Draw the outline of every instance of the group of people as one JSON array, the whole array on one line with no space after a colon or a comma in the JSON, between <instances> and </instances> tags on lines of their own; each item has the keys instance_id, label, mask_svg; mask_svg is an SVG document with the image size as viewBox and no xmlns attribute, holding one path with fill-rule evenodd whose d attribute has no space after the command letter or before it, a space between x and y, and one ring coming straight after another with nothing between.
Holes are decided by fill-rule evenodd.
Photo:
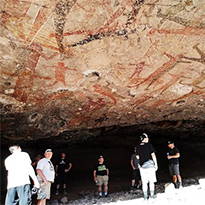
<instances>
[{"instance_id":1,"label":"group of people","mask_svg":"<svg viewBox=\"0 0 205 205\"><path fill-rule=\"evenodd\" d=\"M5 201L5 205L13 205L19 203L19 205L32 205L32 197L31 195L32 191L30 185L31 184L30 177L32 179L35 190L38 190L37 195L38 205L46 205L46 199L50 199L51 185L54 181L56 175L57 186L56 184L56 195L60 194L59 193L60 184L63 183L64 194L67 194L66 189L67 177L66 173L71 169L72 165L68 160L67 162L65 153L61 153L61 159L57 163L55 169L51 160L53 153L51 149L47 149L44 154L43 158L39 155L36 157L35 162L32 163L30 157L27 152L22 152L20 145L13 145L8 148L11 153L12 154L5 159L5 167L8 172L7 181L8 181L7 186L7 192ZM36 174L34 169L33 167L36 167Z\"/></svg>"},{"instance_id":2,"label":"group of people","mask_svg":"<svg viewBox=\"0 0 205 205\"><path fill-rule=\"evenodd\" d=\"M67 172L69 172L73 164L67 160L65 153L61 153L61 158L57 161L55 168L51 160L53 153L51 149L47 149L44 154L44 157L38 156L35 163L32 163L30 157L26 152L22 152L20 145L13 145L8 148L11 153L12 154L5 159L5 167L8 172L7 195L6 193L5 205L10 205L19 203L19 205L31 205L31 199L30 176L33 181L33 186L38 190L42 190L37 195L38 205L46 205L46 199L50 199L51 185L53 183L56 175L56 195L59 194L60 183L63 185L64 194L67 194L66 190L67 178ZM140 137L141 143L134 148L134 153L131 157L132 175L131 187L133 190L137 182L138 188L142 187L144 200L153 199L155 198L155 192L156 172L158 168L155 148L149 142L149 138L147 134L143 133ZM108 192L109 170L106 164L105 164L103 156L99 156L98 161L93 170L93 179L97 186L99 197L108 196ZM179 159L180 155L179 150L175 147L174 142L168 141L169 152L166 154L169 161L169 169L170 173L173 178L173 183L177 189L177 183L181 188L182 184L182 181L179 170ZM36 174L33 167L36 166ZM44 197L42 197L42 192L44 193Z\"/></svg>"},{"instance_id":3,"label":"group of people","mask_svg":"<svg viewBox=\"0 0 205 205\"><path fill-rule=\"evenodd\" d=\"M153 199L155 198L155 182L157 181L156 174L158 167L156 155L156 151L151 143L149 143L149 138L147 134L143 133L140 137L140 144L135 147L134 149L134 153L131 157L132 174L131 189L132 190L134 189L136 182L139 189L142 185L142 188L143 192L144 200ZM182 186L182 180L180 175L179 166L179 160L180 154L178 148L176 147L175 146L173 141L168 141L169 152L167 154L167 158L169 161L169 170L170 174L172 177L175 188L181 188ZM149 197L148 195L149 192Z\"/></svg>"}]
</instances>

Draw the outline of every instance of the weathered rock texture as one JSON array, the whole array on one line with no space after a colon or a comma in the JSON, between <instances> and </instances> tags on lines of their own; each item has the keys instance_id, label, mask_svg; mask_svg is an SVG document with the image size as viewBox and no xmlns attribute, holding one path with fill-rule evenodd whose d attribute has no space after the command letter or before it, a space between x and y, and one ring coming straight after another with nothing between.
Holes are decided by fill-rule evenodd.
<instances>
[{"instance_id":1,"label":"weathered rock texture","mask_svg":"<svg viewBox=\"0 0 205 205\"><path fill-rule=\"evenodd\" d=\"M0 63L1 69L0 90L1 128L1 138L3 143L9 140L35 140L53 136L65 135L68 141L73 141L99 135L103 128L110 129L117 126L119 127L147 125L157 127L156 130L169 127L188 131L197 129L200 122L200 134L204 134L205 107L205 0L85 0L30 0L26 1L16 0L2 0L0 4L1 8L0 27Z\"/></svg>"}]
</instances>

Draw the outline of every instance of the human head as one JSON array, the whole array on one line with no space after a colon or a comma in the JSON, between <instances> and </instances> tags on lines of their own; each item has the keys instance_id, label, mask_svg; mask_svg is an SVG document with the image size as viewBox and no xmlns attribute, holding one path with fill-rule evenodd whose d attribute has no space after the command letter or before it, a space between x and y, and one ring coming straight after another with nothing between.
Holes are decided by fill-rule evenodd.
<instances>
[{"instance_id":1,"label":"human head","mask_svg":"<svg viewBox=\"0 0 205 205\"><path fill-rule=\"evenodd\" d=\"M63 160L66 156L66 155L63 151L61 154L61 158L63 158Z\"/></svg>"},{"instance_id":2,"label":"human head","mask_svg":"<svg viewBox=\"0 0 205 205\"><path fill-rule=\"evenodd\" d=\"M174 146L174 142L172 141L168 141L168 147L172 149Z\"/></svg>"},{"instance_id":3,"label":"human head","mask_svg":"<svg viewBox=\"0 0 205 205\"><path fill-rule=\"evenodd\" d=\"M149 139L147 134L145 133L144 133L140 136L140 140L143 142L148 142Z\"/></svg>"},{"instance_id":4,"label":"human head","mask_svg":"<svg viewBox=\"0 0 205 205\"><path fill-rule=\"evenodd\" d=\"M18 144L14 144L9 146L9 150L12 154L17 151L21 151L21 149L19 145Z\"/></svg>"},{"instance_id":5,"label":"human head","mask_svg":"<svg viewBox=\"0 0 205 205\"><path fill-rule=\"evenodd\" d=\"M38 162L42 157L42 156L38 154L35 158L35 159L33 160Z\"/></svg>"},{"instance_id":6,"label":"human head","mask_svg":"<svg viewBox=\"0 0 205 205\"><path fill-rule=\"evenodd\" d=\"M98 160L101 165L104 161L104 159L102 155L100 156L99 156Z\"/></svg>"},{"instance_id":7,"label":"human head","mask_svg":"<svg viewBox=\"0 0 205 205\"><path fill-rule=\"evenodd\" d=\"M51 159L53 154L52 149L47 149L44 154L45 158L50 159Z\"/></svg>"}]
</instances>

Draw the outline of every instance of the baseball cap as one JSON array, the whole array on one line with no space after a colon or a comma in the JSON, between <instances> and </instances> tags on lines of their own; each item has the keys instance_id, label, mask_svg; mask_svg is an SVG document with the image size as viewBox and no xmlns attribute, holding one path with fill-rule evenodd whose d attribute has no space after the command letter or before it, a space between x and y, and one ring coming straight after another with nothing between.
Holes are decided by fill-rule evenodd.
<instances>
[{"instance_id":1,"label":"baseball cap","mask_svg":"<svg viewBox=\"0 0 205 205\"><path fill-rule=\"evenodd\" d=\"M143 133L140 137L140 139L141 141L145 139L146 138L148 138L148 135L145 133Z\"/></svg>"},{"instance_id":2,"label":"baseball cap","mask_svg":"<svg viewBox=\"0 0 205 205\"><path fill-rule=\"evenodd\" d=\"M104 157L101 155L100 154L99 159Z\"/></svg>"},{"instance_id":3,"label":"baseball cap","mask_svg":"<svg viewBox=\"0 0 205 205\"><path fill-rule=\"evenodd\" d=\"M52 149L47 149L45 152L45 153L52 152Z\"/></svg>"},{"instance_id":4,"label":"baseball cap","mask_svg":"<svg viewBox=\"0 0 205 205\"><path fill-rule=\"evenodd\" d=\"M172 141L168 141L168 145L173 144L175 143Z\"/></svg>"}]
</instances>

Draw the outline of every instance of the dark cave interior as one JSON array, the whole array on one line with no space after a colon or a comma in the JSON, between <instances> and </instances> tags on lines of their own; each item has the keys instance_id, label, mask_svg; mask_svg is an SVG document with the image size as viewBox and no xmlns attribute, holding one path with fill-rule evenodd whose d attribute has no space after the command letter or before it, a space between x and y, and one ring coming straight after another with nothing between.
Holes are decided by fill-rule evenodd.
<instances>
[{"instance_id":1,"label":"dark cave interior","mask_svg":"<svg viewBox=\"0 0 205 205\"><path fill-rule=\"evenodd\" d=\"M63 143L61 144L55 143L55 141L43 140L38 141L31 145L27 144L20 144L23 151L28 152L33 161L37 154L43 155L45 149L52 148L54 153L52 159L54 166L61 152L65 152L73 166L69 174L68 181L68 191L70 194L70 199L76 199L82 197L79 193L83 191L96 189L92 176L93 168L97 160L99 155L103 155L106 163L110 171L109 192L117 192L123 190L129 189L131 180L131 172L130 159L134 146L139 143L139 133L133 133L132 135L128 135L124 132L119 135L114 134L110 135L102 135L96 138L95 139L72 145ZM171 139L175 142L175 146L180 150L180 171L183 179L191 178L204 175L205 171L205 162L204 158L205 154L205 147L204 138L191 136L187 138L180 138L180 133L173 133L171 137L164 134L159 134L147 133L149 136L150 142L155 148L159 167L157 173L158 183L162 182L163 183L171 182L168 170L168 163L166 155L168 149L167 145L167 141ZM6 172L4 166L4 159L10 154L6 145L1 146L1 201L3 204L6 192ZM55 186L55 181L52 187L52 193L54 196Z\"/></svg>"}]
</instances>

